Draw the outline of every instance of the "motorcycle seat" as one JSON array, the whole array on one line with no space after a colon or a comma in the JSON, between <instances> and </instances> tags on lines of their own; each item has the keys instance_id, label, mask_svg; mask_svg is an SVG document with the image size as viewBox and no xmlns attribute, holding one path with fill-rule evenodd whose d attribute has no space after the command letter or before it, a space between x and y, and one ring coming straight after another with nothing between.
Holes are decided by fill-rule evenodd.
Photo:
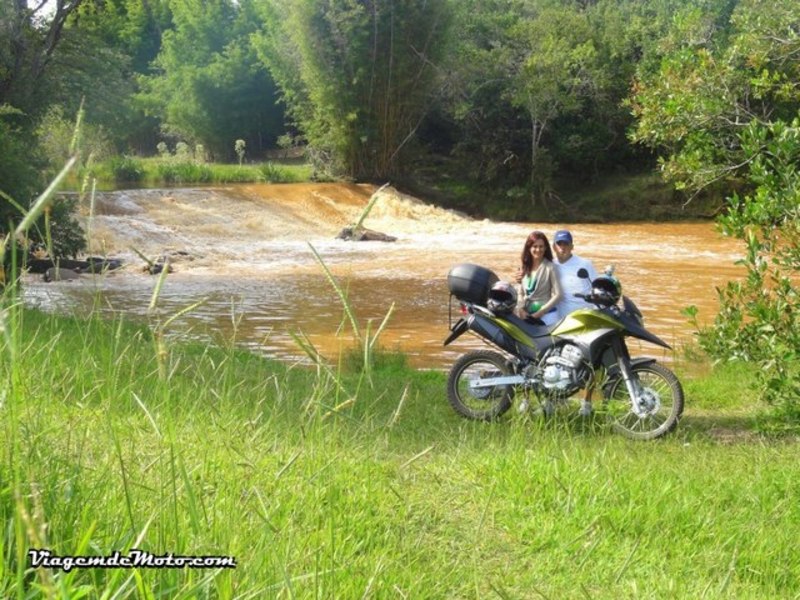
<instances>
[{"instance_id":1,"label":"motorcycle seat","mask_svg":"<svg viewBox=\"0 0 800 600\"><path fill-rule=\"evenodd\" d=\"M513 314L504 315L505 320L509 321L524 331L525 333L534 338L550 336L559 323L558 321L552 325L538 325L527 320L520 318Z\"/></svg>"}]
</instances>

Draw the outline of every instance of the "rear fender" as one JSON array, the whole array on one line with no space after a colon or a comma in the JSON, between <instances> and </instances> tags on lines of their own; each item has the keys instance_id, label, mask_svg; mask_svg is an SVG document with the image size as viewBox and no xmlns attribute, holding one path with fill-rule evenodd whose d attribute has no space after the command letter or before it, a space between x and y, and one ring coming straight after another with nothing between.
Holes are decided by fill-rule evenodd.
<instances>
[{"instance_id":1,"label":"rear fender","mask_svg":"<svg viewBox=\"0 0 800 600\"><path fill-rule=\"evenodd\" d=\"M447 346L469 330L469 321L465 318L460 318L452 328L450 333L444 342L443 346Z\"/></svg>"}]
</instances>

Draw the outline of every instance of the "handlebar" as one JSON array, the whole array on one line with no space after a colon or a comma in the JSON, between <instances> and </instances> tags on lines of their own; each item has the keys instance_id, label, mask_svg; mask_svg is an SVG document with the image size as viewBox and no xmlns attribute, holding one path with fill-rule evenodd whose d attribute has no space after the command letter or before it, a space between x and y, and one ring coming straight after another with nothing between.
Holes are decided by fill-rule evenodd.
<instances>
[{"instance_id":1,"label":"handlebar","mask_svg":"<svg viewBox=\"0 0 800 600\"><path fill-rule=\"evenodd\" d=\"M586 294L574 293L574 297L580 298L587 302L596 306L599 308L614 308L614 305L608 306L600 301L594 294Z\"/></svg>"}]
</instances>

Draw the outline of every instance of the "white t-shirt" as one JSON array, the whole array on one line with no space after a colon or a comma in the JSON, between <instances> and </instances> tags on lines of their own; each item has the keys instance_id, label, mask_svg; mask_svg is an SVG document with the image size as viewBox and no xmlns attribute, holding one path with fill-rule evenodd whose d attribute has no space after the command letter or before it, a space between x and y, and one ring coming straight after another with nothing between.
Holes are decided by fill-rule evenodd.
<instances>
[{"instance_id":1,"label":"white t-shirt","mask_svg":"<svg viewBox=\"0 0 800 600\"><path fill-rule=\"evenodd\" d=\"M558 305L558 314L563 317L580 308L591 308L594 306L573 295L576 293L587 294L591 292L591 281L597 277L596 271L590 261L574 254L564 263L560 263L557 259L553 261L562 291L562 297ZM582 267L589 273L589 279L580 279L577 274Z\"/></svg>"}]
</instances>

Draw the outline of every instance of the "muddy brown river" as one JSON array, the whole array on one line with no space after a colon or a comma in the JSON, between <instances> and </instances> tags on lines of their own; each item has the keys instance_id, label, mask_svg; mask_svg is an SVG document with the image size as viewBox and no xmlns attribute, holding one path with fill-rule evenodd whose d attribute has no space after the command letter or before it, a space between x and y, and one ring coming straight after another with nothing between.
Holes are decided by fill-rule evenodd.
<instances>
[{"instance_id":1,"label":"muddy brown river","mask_svg":"<svg viewBox=\"0 0 800 600\"><path fill-rule=\"evenodd\" d=\"M394 302L394 313L380 340L383 347L405 351L414 367L442 368L467 348L481 346L478 340L463 338L447 349L441 345L448 332L448 293L445 276L452 265L462 262L482 264L508 280L513 277L525 238L532 229L541 229L551 238L557 228L572 230L576 253L592 260L599 271L613 262L625 293L638 304L650 329L675 346L691 338L691 329L679 310L690 303L699 306L701 322L709 322L717 311L716 287L742 274L734 264L741 252L739 244L718 234L711 223L668 223L591 225L510 223L475 220L421 202L388 189L381 194L364 225L398 237L397 242L350 242L334 239L341 228L356 221L376 187L367 185L317 184L239 185L214 188L118 191L98 194L93 214L84 206L84 223L89 235L91 254L125 259L126 267L117 272L48 284L30 274L25 289L25 304L49 311L84 315L95 309L109 315L124 314L136 319L164 319L201 299L203 304L170 324L173 336L235 343L283 360L295 360L303 356L289 332L302 332L329 358L352 343L352 334L344 322L342 306L308 245L316 249L347 293L362 328L371 320L373 332ZM174 269L163 286L156 315L148 317L148 308L157 278L142 272L144 263L135 250L151 258L171 253ZM633 343L633 351L663 357L662 349Z\"/></svg>"}]
</instances>

